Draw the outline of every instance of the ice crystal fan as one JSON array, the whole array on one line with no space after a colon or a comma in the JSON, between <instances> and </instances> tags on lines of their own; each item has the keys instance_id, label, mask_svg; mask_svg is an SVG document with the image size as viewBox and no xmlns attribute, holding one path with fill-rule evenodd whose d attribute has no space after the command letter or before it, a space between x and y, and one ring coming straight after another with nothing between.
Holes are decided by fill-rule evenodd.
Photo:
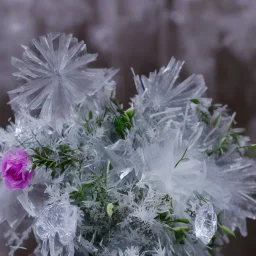
<instances>
[{"instance_id":1,"label":"ice crystal fan","mask_svg":"<svg viewBox=\"0 0 256 256\"><path fill-rule=\"evenodd\" d=\"M97 54L87 54L86 45L70 35L60 34L48 34L32 41L31 46L23 46L24 52L21 59L12 58L12 63L19 71L13 74L19 79L19 87L9 92L11 105L15 113L15 121L5 129L0 130L1 167L0 194L0 223L6 228L5 237L10 247L8 255L14 255L16 250L23 249L25 240L33 233L38 244L32 255L71 256L75 255L100 256L193 256L218 254L221 245L237 232L246 235L246 218L255 218L256 210L255 191L256 172L253 157L256 146L250 143L243 130L236 125L235 114L229 115L226 106L215 104L204 96L206 88L203 77L199 75L192 75L182 82L178 79L183 63L172 58L167 66L146 76L133 75L137 93L131 100L129 109L125 109L115 98L115 83L113 79L118 70L89 68L88 64L96 59Z\"/></svg>"}]
</instances>

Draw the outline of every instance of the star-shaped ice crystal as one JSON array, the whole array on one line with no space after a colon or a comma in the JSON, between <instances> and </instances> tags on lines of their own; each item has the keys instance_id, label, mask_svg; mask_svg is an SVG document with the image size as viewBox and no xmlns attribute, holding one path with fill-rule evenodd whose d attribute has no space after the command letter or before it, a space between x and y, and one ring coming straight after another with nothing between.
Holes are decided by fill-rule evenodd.
<instances>
[{"instance_id":1,"label":"star-shaped ice crystal","mask_svg":"<svg viewBox=\"0 0 256 256\"><path fill-rule=\"evenodd\" d=\"M69 35L58 33L56 34L49 34L45 36L41 36L38 41L34 38L30 47L23 46L24 52L21 60L12 57L12 64L20 71L13 74L22 81L21 87L15 90L9 92L11 100L10 102L14 110L21 109L25 110L32 114L54 123L64 123L69 120L73 112L73 107L84 101L88 97L92 96L104 87L113 87L115 83L111 80L116 71L112 69L97 69L87 68L87 64L95 60L98 54L87 54L86 46L83 41L80 42L70 34Z\"/></svg>"}]
</instances>

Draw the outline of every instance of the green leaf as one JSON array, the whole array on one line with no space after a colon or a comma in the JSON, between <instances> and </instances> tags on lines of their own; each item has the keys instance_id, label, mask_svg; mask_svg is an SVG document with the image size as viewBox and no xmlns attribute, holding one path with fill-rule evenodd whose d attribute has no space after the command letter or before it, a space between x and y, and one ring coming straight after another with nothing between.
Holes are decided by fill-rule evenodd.
<instances>
[{"instance_id":1,"label":"green leaf","mask_svg":"<svg viewBox=\"0 0 256 256\"><path fill-rule=\"evenodd\" d=\"M56 163L54 161L50 163L48 167L49 168L50 168L54 167Z\"/></svg>"},{"instance_id":2,"label":"green leaf","mask_svg":"<svg viewBox=\"0 0 256 256\"><path fill-rule=\"evenodd\" d=\"M93 114L91 110L89 112L89 120L93 119Z\"/></svg>"},{"instance_id":3,"label":"green leaf","mask_svg":"<svg viewBox=\"0 0 256 256\"><path fill-rule=\"evenodd\" d=\"M196 197L201 201L205 203L209 202L200 194L201 193L195 192L195 193Z\"/></svg>"},{"instance_id":4,"label":"green leaf","mask_svg":"<svg viewBox=\"0 0 256 256\"><path fill-rule=\"evenodd\" d=\"M67 153L70 152L68 153L73 152L75 151L71 149L68 145L62 144L63 145L59 145L58 148L61 153Z\"/></svg>"},{"instance_id":5,"label":"green leaf","mask_svg":"<svg viewBox=\"0 0 256 256\"><path fill-rule=\"evenodd\" d=\"M54 179L56 174L56 170L54 170L51 172L51 176L53 180Z\"/></svg>"},{"instance_id":6,"label":"green leaf","mask_svg":"<svg viewBox=\"0 0 256 256\"><path fill-rule=\"evenodd\" d=\"M208 112L209 111L211 115L213 114L214 110L218 108L217 106L213 104L214 105L212 105L208 108Z\"/></svg>"},{"instance_id":7,"label":"green leaf","mask_svg":"<svg viewBox=\"0 0 256 256\"><path fill-rule=\"evenodd\" d=\"M189 224L190 223L188 219L184 218L179 218L174 220L171 222L176 222Z\"/></svg>"},{"instance_id":8,"label":"green leaf","mask_svg":"<svg viewBox=\"0 0 256 256\"><path fill-rule=\"evenodd\" d=\"M161 220L165 220L169 213L169 211L164 212L158 213L157 217L155 218L159 218Z\"/></svg>"},{"instance_id":9,"label":"green leaf","mask_svg":"<svg viewBox=\"0 0 256 256\"><path fill-rule=\"evenodd\" d=\"M35 149L33 148L30 149L36 153L34 154L40 155L40 152L38 148Z\"/></svg>"},{"instance_id":10,"label":"green leaf","mask_svg":"<svg viewBox=\"0 0 256 256\"><path fill-rule=\"evenodd\" d=\"M112 103L118 107L120 106L116 99L112 98L110 99Z\"/></svg>"},{"instance_id":11,"label":"green leaf","mask_svg":"<svg viewBox=\"0 0 256 256\"><path fill-rule=\"evenodd\" d=\"M117 112L121 114L122 115L126 114L125 113L123 109L119 108L117 108Z\"/></svg>"},{"instance_id":12,"label":"green leaf","mask_svg":"<svg viewBox=\"0 0 256 256\"><path fill-rule=\"evenodd\" d=\"M183 232L175 232L174 235L175 233L176 242L181 243L179 244L184 244L185 243L184 240L186 236L186 234L183 230Z\"/></svg>"},{"instance_id":13,"label":"green leaf","mask_svg":"<svg viewBox=\"0 0 256 256\"><path fill-rule=\"evenodd\" d=\"M225 137L224 137L220 140L219 147L221 148L226 141L227 139L226 135Z\"/></svg>"},{"instance_id":14,"label":"green leaf","mask_svg":"<svg viewBox=\"0 0 256 256\"><path fill-rule=\"evenodd\" d=\"M42 151L43 151L48 155L49 155L53 153L53 150L48 147L44 146L42 147Z\"/></svg>"},{"instance_id":15,"label":"green leaf","mask_svg":"<svg viewBox=\"0 0 256 256\"><path fill-rule=\"evenodd\" d=\"M216 235L214 235L208 245L209 247L213 247L216 239L217 239Z\"/></svg>"},{"instance_id":16,"label":"green leaf","mask_svg":"<svg viewBox=\"0 0 256 256\"><path fill-rule=\"evenodd\" d=\"M30 156L33 158L38 159L42 158L38 155L35 154Z\"/></svg>"},{"instance_id":17,"label":"green leaf","mask_svg":"<svg viewBox=\"0 0 256 256\"><path fill-rule=\"evenodd\" d=\"M57 175L62 174L65 170L66 166L70 165L74 165L74 163L79 162L79 160L73 157L73 153L75 153L76 152L69 147L70 146L63 144L65 145L60 145L56 148L58 149L56 159L53 159L51 156L54 151L50 148L46 146L41 146L40 148L32 149L35 153L31 156L33 160L32 165L33 165L33 169L37 167L41 167L43 166L47 168L52 170L51 174L53 178Z\"/></svg>"},{"instance_id":18,"label":"green leaf","mask_svg":"<svg viewBox=\"0 0 256 256\"><path fill-rule=\"evenodd\" d=\"M248 145L247 148L252 149L254 149L252 150L256 149L256 144L250 144L252 145Z\"/></svg>"},{"instance_id":19,"label":"green leaf","mask_svg":"<svg viewBox=\"0 0 256 256\"><path fill-rule=\"evenodd\" d=\"M181 158L176 164L174 167L175 169L179 164L180 162L184 160L190 160L188 158L184 158L187 151L188 151L188 147L184 152Z\"/></svg>"},{"instance_id":20,"label":"green leaf","mask_svg":"<svg viewBox=\"0 0 256 256\"><path fill-rule=\"evenodd\" d=\"M135 110L132 108L130 108L126 110L125 113L130 119L134 116Z\"/></svg>"},{"instance_id":21,"label":"green leaf","mask_svg":"<svg viewBox=\"0 0 256 256\"><path fill-rule=\"evenodd\" d=\"M215 120L213 122L213 127L215 127L220 123L221 115L219 114Z\"/></svg>"},{"instance_id":22,"label":"green leaf","mask_svg":"<svg viewBox=\"0 0 256 256\"><path fill-rule=\"evenodd\" d=\"M128 116L123 115L119 115L121 116L115 118L114 120L114 124L116 132L123 138L125 137L126 133L126 131L124 130L129 129L127 130L131 129L132 125Z\"/></svg>"},{"instance_id":23,"label":"green leaf","mask_svg":"<svg viewBox=\"0 0 256 256\"><path fill-rule=\"evenodd\" d=\"M196 104L200 104L200 103L199 99L195 98L194 98L190 100L192 103Z\"/></svg>"},{"instance_id":24,"label":"green leaf","mask_svg":"<svg viewBox=\"0 0 256 256\"><path fill-rule=\"evenodd\" d=\"M208 248L208 251L211 256L215 256L215 254L212 248Z\"/></svg>"},{"instance_id":25,"label":"green leaf","mask_svg":"<svg viewBox=\"0 0 256 256\"><path fill-rule=\"evenodd\" d=\"M219 225L221 224L218 225L221 230L228 235L233 236L235 239L236 237L236 236L234 232L232 231L227 227L223 225Z\"/></svg>"},{"instance_id":26,"label":"green leaf","mask_svg":"<svg viewBox=\"0 0 256 256\"><path fill-rule=\"evenodd\" d=\"M183 232L188 231L191 229L188 227L175 227L171 228L172 231L177 232Z\"/></svg>"},{"instance_id":27,"label":"green leaf","mask_svg":"<svg viewBox=\"0 0 256 256\"><path fill-rule=\"evenodd\" d=\"M187 227L175 227L170 229L175 232L175 235L176 241L182 244L184 244L184 239L186 235L186 231L188 231L191 229Z\"/></svg>"},{"instance_id":28,"label":"green leaf","mask_svg":"<svg viewBox=\"0 0 256 256\"><path fill-rule=\"evenodd\" d=\"M200 110L201 109L197 108L197 112L200 117L201 121L202 121L206 124L209 125L210 123L210 118L208 113Z\"/></svg>"},{"instance_id":29,"label":"green leaf","mask_svg":"<svg viewBox=\"0 0 256 256\"><path fill-rule=\"evenodd\" d=\"M113 203L109 203L106 208L107 213L109 217L112 217L113 213L114 204Z\"/></svg>"}]
</instances>

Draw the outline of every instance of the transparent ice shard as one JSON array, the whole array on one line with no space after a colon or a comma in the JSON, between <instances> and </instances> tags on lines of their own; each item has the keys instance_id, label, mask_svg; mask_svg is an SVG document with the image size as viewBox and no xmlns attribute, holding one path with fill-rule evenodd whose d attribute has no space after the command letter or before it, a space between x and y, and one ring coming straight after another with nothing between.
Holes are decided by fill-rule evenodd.
<instances>
[{"instance_id":1,"label":"transparent ice shard","mask_svg":"<svg viewBox=\"0 0 256 256\"><path fill-rule=\"evenodd\" d=\"M217 227L217 216L215 212L214 211L213 206L210 202L199 207L197 211L196 210L195 227L195 233L197 238L198 238L206 245L210 242L216 231Z\"/></svg>"}]
</instances>

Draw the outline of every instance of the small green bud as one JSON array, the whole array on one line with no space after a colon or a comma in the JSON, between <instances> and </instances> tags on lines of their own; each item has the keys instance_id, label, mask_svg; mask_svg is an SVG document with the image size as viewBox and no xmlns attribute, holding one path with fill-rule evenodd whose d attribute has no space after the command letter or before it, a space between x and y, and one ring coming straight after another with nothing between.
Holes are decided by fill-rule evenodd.
<instances>
[{"instance_id":1,"label":"small green bud","mask_svg":"<svg viewBox=\"0 0 256 256\"><path fill-rule=\"evenodd\" d=\"M113 213L114 204L113 203L109 203L107 206L106 210L109 217L112 217Z\"/></svg>"},{"instance_id":2,"label":"small green bud","mask_svg":"<svg viewBox=\"0 0 256 256\"><path fill-rule=\"evenodd\" d=\"M125 113L129 118L132 118L134 116L135 110L132 108L130 108L126 110Z\"/></svg>"},{"instance_id":3,"label":"small green bud","mask_svg":"<svg viewBox=\"0 0 256 256\"><path fill-rule=\"evenodd\" d=\"M190 100L192 103L196 104L200 104L200 103L199 99L195 98L194 98Z\"/></svg>"}]
</instances>

